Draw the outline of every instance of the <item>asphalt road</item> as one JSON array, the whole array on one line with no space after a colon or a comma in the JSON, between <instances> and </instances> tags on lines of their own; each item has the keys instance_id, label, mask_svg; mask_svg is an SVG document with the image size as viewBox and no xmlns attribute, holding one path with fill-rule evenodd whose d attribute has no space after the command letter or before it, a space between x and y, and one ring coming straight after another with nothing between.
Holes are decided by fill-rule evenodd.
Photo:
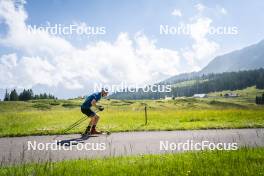
<instances>
[{"instance_id":1,"label":"asphalt road","mask_svg":"<svg viewBox=\"0 0 264 176\"><path fill-rule=\"evenodd\" d=\"M211 146L212 148L219 144L218 147L226 149L235 149L244 146L254 147L259 146L264 146L264 128L260 129L239 129L217 130L202 130L180 131L162 131L113 133L109 135L92 136L87 139L80 139L78 134L68 135L63 135L59 136L54 140L54 136L34 136L20 137L0 138L0 159L1 165L6 165L33 162L56 161L83 158L88 158L107 157L125 155L155 154L162 153L180 152L190 150L201 149L203 143L205 148ZM195 149L194 144L199 147Z\"/></svg>"}]
</instances>

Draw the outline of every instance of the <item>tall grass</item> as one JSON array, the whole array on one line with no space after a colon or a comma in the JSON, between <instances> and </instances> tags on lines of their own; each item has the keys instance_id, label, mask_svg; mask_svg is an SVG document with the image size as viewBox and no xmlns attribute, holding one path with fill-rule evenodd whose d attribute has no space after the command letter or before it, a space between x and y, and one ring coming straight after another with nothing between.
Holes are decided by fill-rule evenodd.
<instances>
[{"instance_id":1,"label":"tall grass","mask_svg":"<svg viewBox=\"0 0 264 176\"><path fill-rule=\"evenodd\" d=\"M153 110L148 110L148 124L144 126L144 111L125 111L109 110L106 112L98 113L101 117L98 128L102 130L109 130L114 132L123 131L161 130L177 130L200 129L212 129L235 128L255 128L264 127L264 110L245 110L229 109L227 110L165 110L161 111ZM56 110L46 111L10 112L0 114L0 136L13 136L51 134L60 134L62 130L66 128L77 120L83 116L79 110L80 109L74 109ZM80 133L88 123L88 118L83 124L69 132L72 133Z\"/></svg>"},{"instance_id":2,"label":"tall grass","mask_svg":"<svg viewBox=\"0 0 264 176\"><path fill-rule=\"evenodd\" d=\"M49 175L65 175L63 176L72 175L86 176L89 175L97 176L120 175L137 175L156 176L160 175L164 176L179 175L185 176L188 175L198 176L209 175L232 175L236 176L245 175L250 175L254 176L259 175L264 175L264 148L243 148L236 151L213 151L191 152L176 154L148 155L124 157L111 158L79 160L66 161L54 163L50 162L39 164L25 164L17 166L4 167L0 168L0 175L18 175L22 176L29 175L36 175L40 176Z\"/></svg>"}]
</instances>

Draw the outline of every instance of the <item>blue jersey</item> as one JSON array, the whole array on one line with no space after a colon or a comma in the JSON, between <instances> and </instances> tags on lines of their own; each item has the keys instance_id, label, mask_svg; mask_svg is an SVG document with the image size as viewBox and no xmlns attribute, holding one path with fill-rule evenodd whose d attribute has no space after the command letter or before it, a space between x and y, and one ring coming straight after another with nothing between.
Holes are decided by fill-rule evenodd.
<instances>
[{"instance_id":1,"label":"blue jersey","mask_svg":"<svg viewBox=\"0 0 264 176\"><path fill-rule=\"evenodd\" d=\"M95 98L96 103L97 102L101 99L101 92L97 92L99 93L94 93L87 97L84 102L81 106L82 107L80 108L87 109L91 108L92 104L91 103Z\"/></svg>"}]
</instances>

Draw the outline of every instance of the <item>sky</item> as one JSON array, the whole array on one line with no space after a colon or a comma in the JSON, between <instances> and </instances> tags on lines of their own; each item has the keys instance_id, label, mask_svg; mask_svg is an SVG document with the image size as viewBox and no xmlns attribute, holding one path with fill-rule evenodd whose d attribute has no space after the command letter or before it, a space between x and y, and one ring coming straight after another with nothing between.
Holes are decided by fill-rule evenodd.
<instances>
[{"instance_id":1,"label":"sky","mask_svg":"<svg viewBox=\"0 0 264 176\"><path fill-rule=\"evenodd\" d=\"M3 99L4 90L31 88L37 93L46 92L51 93L60 98L68 98L85 95L92 92L95 85L116 85L123 83L130 85L141 85L152 84L181 73L198 71L208 64L214 57L258 42L264 38L264 25L263 21L264 15L264 1L259 0L251 1L247 0L235 1L224 0L216 1L203 0L199 1L173 0L86 0L47 0L43 1L31 0L0 0L0 99ZM56 26L66 27L73 26L81 30L88 29L88 34L73 32L69 34L54 32ZM54 30L41 30L52 26ZM30 30L35 27L38 31Z\"/></svg>"}]
</instances>

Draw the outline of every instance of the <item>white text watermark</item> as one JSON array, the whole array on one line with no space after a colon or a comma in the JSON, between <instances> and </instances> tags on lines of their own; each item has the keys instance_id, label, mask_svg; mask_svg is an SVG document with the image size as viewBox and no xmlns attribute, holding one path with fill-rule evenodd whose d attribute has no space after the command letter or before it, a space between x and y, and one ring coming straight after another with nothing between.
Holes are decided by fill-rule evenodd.
<instances>
[{"instance_id":1,"label":"white text watermark","mask_svg":"<svg viewBox=\"0 0 264 176\"><path fill-rule=\"evenodd\" d=\"M48 25L43 25L39 26L35 25L28 25L27 28L28 32L34 34L45 32L49 33L51 35L66 35L64 36L73 35L83 35L87 36L98 35L105 35L106 33L106 27L102 26L92 26L73 24L66 25L60 24L46 24Z\"/></svg>"},{"instance_id":2,"label":"white text watermark","mask_svg":"<svg viewBox=\"0 0 264 176\"><path fill-rule=\"evenodd\" d=\"M32 150L45 151L52 150L52 151L56 150L61 151L59 150L68 151L77 150L82 151L80 150L95 151L102 151L106 150L106 144L104 143L79 143L75 141L71 141L67 142L59 141L55 140L54 142L46 142L48 143L33 141L28 141L27 144L27 150Z\"/></svg>"},{"instance_id":3,"label":"white text watermark","mask_svg":"<svg viewBox=\"0 0 264 176\"><path fill-rule=\"evenodd\" d=\"M101 91L103 87L105 89L106 89L110 92L114 93L119 92L132 92L132 93L141 91L144 92L155 92L159 93L162 92L166 92L168 93L172 91L172 86L170 85L160 85L162 84L146 85L144 86L136 84L127 84L126 82L122 82L118 84L112 84L94 83L94 84L93 88L94 92Z\"/></svg>"},{"instance_id":4,"label":"white text watermark","mask_svg":"<svg viewBox=\"0 0 264 176\"><path fill-rule=\"evenodd\" d=\"M182 24L173 26L169 25L160 25L159 31L160 35L191 35L191 34L196 32L196 30L194 26L190 24ZM238 27L234 26L210 26L205 32L206 34L213 35L237 35L239 31L238 32Z\"/></svg>"},{"instance_id":5,"label":"white text watermark","mask_svg":"<svg viewBox=\"0 0 264 176\"><path fill-rule=\"evenodd\" d=\"M178 142L180 143L165 141L160 141L160 150L163 151L176 151L174 150L180 151L199 150L237 150L238 148L238 144L236 143L226 143L222 142L216 143L208 141L195 142L192 140L188 140L185 142Z\"/></svg>"}]
</instances>

